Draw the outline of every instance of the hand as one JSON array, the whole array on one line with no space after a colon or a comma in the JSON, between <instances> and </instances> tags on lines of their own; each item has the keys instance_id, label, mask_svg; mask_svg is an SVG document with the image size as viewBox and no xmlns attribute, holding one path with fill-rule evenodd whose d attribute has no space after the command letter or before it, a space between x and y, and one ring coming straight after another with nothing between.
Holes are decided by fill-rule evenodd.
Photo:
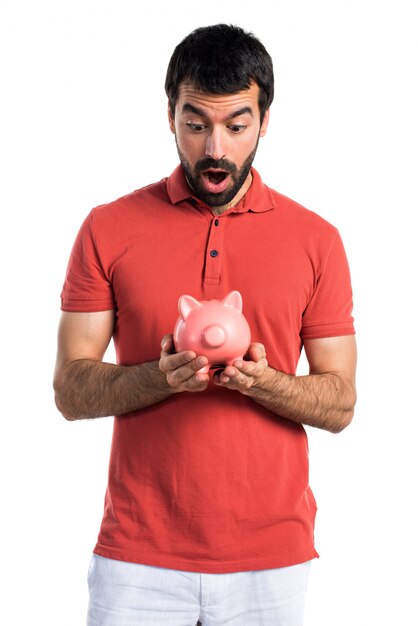
<instances>
[{"instance_id":1,"label":"hand","mask_svg":"<svg viewBox=\"0 0 418 626\"><path fill-rule=\"evenodd\" d=\"M166 374L167 383L175 394L183 391L196 392L205 390L209 382L209 375L198 371L208 364L208 359L203 356L197 357L196 353L192 351L174 352L174 344L172 335L165 335L160 343L162 347L159 364L159 369Z\"/></svg>"},{"instance_id":2,"label":"hand","mask_svg":"<svg viewBox=\"0 0 418 626\"><path fill-rule=\"evenodd\" d=\"M264 345L260 343L254 343L250 345L247 355L249 360L236 359L232 365L227 365L224 370L216 373L214 377L214 383L220 386L239 391L245 394L250 388L259 384L264 376L266 376L268 369L268 363L266 357L266 351Z\"/></svg>"}]
</instances>

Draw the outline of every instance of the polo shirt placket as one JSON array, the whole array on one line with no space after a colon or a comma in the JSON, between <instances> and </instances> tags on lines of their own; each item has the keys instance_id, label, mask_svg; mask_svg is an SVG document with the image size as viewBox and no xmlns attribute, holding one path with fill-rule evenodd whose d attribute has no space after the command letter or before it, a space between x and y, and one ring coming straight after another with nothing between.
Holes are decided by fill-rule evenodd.
<instances>
[{"instance_id":1,"label":"polo shirt placket","mask_svg":"<svg viewBox=\"0 0 418 626\"><path fill-rule=\"evenodd\" d=\"M209 293L212 287L216 287L220 284L223 255L223 237L225 222L225 218L215 217L211 220L206 249L205 260L205 265L203 277L203 282L204 288L208 288Z\"/></svg>"}]
</instances>

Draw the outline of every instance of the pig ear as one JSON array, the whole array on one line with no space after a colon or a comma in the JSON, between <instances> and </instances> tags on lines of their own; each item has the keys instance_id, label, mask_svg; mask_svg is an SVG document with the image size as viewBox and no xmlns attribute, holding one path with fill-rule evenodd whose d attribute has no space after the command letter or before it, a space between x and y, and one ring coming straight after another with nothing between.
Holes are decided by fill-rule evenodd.
<instances>
[{"instance_id":1,"label":"pig ear","mask_svg":"<svg viewBox=\"0 0 418 626\"><path fill-rule=\"evenodd\" d=\"M193 309L195 309L201 306L201 303L191 296L189 295L184 295L179 298L178 306L180 315L185 320Z\"/></svg>"},{"instance_id":2,"label":"pig ear","mask_svg":"<svg viewBox=\"0 0 418 626\"><path fill-rule=\"evenodd\" d=\"M221 302L225 305L232 306L238 310L240 312L242 312L242 307L243 305L241 293L237 291L231 291Z\"/></svg>"}]
</instances>

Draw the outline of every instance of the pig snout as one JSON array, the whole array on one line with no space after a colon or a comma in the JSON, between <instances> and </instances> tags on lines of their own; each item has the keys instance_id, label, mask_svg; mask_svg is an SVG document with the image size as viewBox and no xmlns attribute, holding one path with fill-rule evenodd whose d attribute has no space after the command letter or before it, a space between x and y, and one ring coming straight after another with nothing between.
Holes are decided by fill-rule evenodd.
<instances>
[{"instance_id":1,"label":"pig snout","mask_svg":"<svg viewBox=\"0 0 418 626\"><path fill-rule=\"evenodd\" d=\"M223 327L217 324L213 324L208 326L203 330L201 335L204 344L211 348L217 348L223 345L227 339L227 335Z\"/></svg>"}]
</instances>

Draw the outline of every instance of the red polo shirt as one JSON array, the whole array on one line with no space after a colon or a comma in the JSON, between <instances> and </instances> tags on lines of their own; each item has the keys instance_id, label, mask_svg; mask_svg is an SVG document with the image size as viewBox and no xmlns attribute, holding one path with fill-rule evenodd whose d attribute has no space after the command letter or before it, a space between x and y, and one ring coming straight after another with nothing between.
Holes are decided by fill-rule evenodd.
<instances>
[{"instance_id":1,"label":"red polo shirt","mask_svg":"<svg viewBox=\"0 0 418 626\"><path fill-rule=\"evenodd\" d=\"M204 203L192 198L180 165L170 177L94 210L87 216L73 248L62 295L63 311L87 311L116 310L115 344L118 363L128 365L158 359L162 335L172 332L178 313L178 296L187 293L200 300L224 297L231 289L241 292L253 340L265 344L270 366L294 375L304 339L354 334L350 277L344 250L337 230L325 220L264 185L254 168L252 184L240 204L217 218ZM210 385L204 393L180 393L165 401L129 415L115 417L104 515L95 552L105 557L182 570L217 573L280 567L303 562L317 556L313 536L316 504L308 483L308 447L304 427L276 415L240 393Z\"/></svg>"}]
</instances>

